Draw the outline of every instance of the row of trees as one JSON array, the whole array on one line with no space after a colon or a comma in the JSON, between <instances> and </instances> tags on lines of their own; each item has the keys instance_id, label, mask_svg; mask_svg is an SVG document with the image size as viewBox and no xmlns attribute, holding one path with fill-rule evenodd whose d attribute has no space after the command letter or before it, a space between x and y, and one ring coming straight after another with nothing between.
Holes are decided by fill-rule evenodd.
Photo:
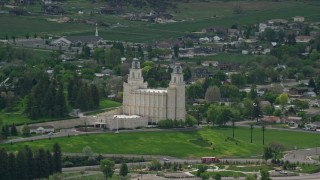
<instances>
[{"instance_id":1,"label":"row of trees","mask_svg":"<svg viewBox=\"0 0 320 180\"><path fill-rule=\"evenodd\" d=\"M51 81L46 80L42 80L33 87L30 94L27 96L26 101L25 113L32 119L36 119L46 117L62 117L66 116L67 112L67 108L64 94L64 90L63 85L53 80Z\"/></svg>"},{"instance_id":2,"label":"row of trees","mask_svg":"<svg viewBox=\"0 0 320 180\"><path fill-rule=\"evenodd\" d=\"M95 109L99 107L100 100L100 96L98 87L94 84L90 84L81 79L77 77L75 77L69 81L68 88L68 101L69 103L72 107L81 109L82 111L91 110Z\"/></svg>"},{"instance_id":3,"label":"row of trees","mask_svg":"<svg viewBox=\"0 0 320 180\"><path fill-rule=\"evenodd\" d=\"M0 127L1 127L0 132L0 140L6 139L10 136L17 136L18 132L16 127L15 124L12 124L11 128L9 125L6 124L4 125L1 124L3 123L0 123ZM1 126L2 125L2 128Z\"/></svg>"},{"instance_id":4,"label":"row of trees","mask_svg":"<svg viewBox=\"0 0 320 180\"><path fill-rule=\"evenodd\" d=\"M61 164L61 149L59 145L54 143L52 153L48 150L41 148L33 152L30 147L26 146L22 149L21 149L16 153L11 152L9 153L3 148L0 149L0 169L1 179L12 180L27 180L48 178L52 174L57 173L61 173L62 169Z\"/></svg>"},{"instance_id":5,"label":"row of trees","mask_svg":"<svg viewBox=\"0 0 320 180\"><path fill-rule=\"evenodd\" d=\"M113 175L115 170L115 165L114 161L106 159L100 161L100 169L103 173L104 174L106 179L111 178L112 178ZM119 175L122 177L128 176L127 175L129 172L128 167L126 163L122 163L120 167Z\"/></svg>"}]
</instances>

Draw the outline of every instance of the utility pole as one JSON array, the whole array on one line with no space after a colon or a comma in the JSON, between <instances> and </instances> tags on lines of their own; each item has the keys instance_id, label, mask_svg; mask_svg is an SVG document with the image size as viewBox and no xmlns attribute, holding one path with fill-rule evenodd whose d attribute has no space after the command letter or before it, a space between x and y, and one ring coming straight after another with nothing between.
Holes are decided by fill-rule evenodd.
<instances>
[{"instance_id":1,"label":"utility pole","mask_svg":"<svg viewBox=\"0 0 320 180\"><path fill-rule=\"evenodd\" d=\"M265 125L262 126L263 136L263 146L265 143L265 139L264 135L265 131Z\"/></svg>"},{"instance_id":2,"label":"utility pole","mask_svg":"<svg viewBox=\"0 0 320 180\"><path fill-rule=\"evenodd\" d=\"M252 137L253 133L253 126L255 125L251 124L250 126L251 134L251 144L253 141L253 135Z\"/></svg>"}]
</instances>

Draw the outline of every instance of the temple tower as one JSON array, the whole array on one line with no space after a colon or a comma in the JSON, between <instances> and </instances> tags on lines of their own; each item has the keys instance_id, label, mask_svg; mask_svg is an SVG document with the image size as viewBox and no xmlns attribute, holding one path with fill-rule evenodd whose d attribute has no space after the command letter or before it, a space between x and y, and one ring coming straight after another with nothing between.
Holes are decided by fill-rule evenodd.
<instances>
[{"instance_id":1,"label":"temple tower","mask_svg":"<svg viewBox=\"0 0 320 180\"><path fill-rule=\"evenodd\" d=\"M128 79L128 83L124 82L123 88L123 113L131 115L132 114L134 114L135 113L130 111L132 111L132 107L131 106L135 103L130 102L131 99L132 101L131 92L138 89L143 89L147 88L147 84L144 80L142 75L142 71L140 67L140 63L138 59L136 58L134 58L132 62L132 65L129 72Z\"/></svg>"},{"instance_id":2,"label":"temple tower","mask_svg":"<svg viewBox=\"0 0 320 180\"><path fill-rule=\"evenodd\" d=\"M185 112L186 114L185 105L185 83L183 77L182 68L180 64L175 64L173 71L171 74L171 80L169 84L168 90L167 101L167 119L180 120L185 120Z\"/></svg>"}]
</instances>

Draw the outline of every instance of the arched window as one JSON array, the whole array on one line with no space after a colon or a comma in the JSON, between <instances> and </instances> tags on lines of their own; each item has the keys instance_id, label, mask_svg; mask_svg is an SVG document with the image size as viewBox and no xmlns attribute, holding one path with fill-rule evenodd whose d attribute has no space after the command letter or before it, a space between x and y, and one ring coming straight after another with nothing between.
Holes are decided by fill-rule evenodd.
<instances>
[{"instance_id":1,"label":"arched window","mask_svg":"<svg viewBox=\"0 0 320 180\"><path fill-rule=\"evenodd\" d=\"M132 74L132 78L135 78L135 75L133 71Z\"/></svg>"},{"instance_id":2,"label":"arched window","mask_svg":"<svg viewBox=\"0 0 320 180\"><path fill-rule=\"evenodd\" d=\"M174 77L174 83L176 83L176 77Z\"/></svg>"}]
</instances>

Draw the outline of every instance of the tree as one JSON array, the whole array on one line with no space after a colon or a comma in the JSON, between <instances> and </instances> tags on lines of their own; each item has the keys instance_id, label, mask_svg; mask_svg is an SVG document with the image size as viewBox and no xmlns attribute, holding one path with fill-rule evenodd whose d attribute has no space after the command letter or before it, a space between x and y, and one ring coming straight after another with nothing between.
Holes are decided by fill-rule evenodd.
<instances>
[{"instance_id":1,"label":"tree","mask_svg":"<svg viewBox=\"0 0 320 180\"><path fill-rule=\"evenodd\" d=\"M256 180L257 179L256 175L251 174L247 174L245 178L245 180Z\"/></svg>"},{"instance_id":2,"label":"tree","mask_svg":"<svg viewBox=\"0 0 320 180\"><path fill-rule=\"evenodd\" d=\"M269 147L271 151L274 155L273 154L274 159L277 159L279 154L283 151L285 150L285 149L284 145L278 142L271 142L269 145Z\"/></svg>"},{"instance_id":3,"label":"tree","mask_svg":"<svg viewBox=\"0 0 320 180\"><path fill-rule=\"evenodd\" d=\"M161 165L160 161L156 160L152 160L151 163L150 168L149 166L149 170L153 171L157 171L161 170Z\"/></svg>"},{"instance_id":4,"label":"tree","mask_svg":"<svg viewBox=\"0 0 320 180\"><path fill-rule=\"evenodd\" d=\"M53 146L53 171L56 173L60 173L62 172L62 168L61 157L62 157L61 148L59 144L57 143L56 142Z\"/></svg>"},{"instance_id":5,"label":"tree","mask_svg":"<svg viewBox=\"0 0 320 180\"><path fill-rule=\"evenodd\" d=\"M283 93L279 95L278 99L279 103L282 107L283 110L284 108L284 107L288 102L289 98L287 94L285 93Z\"/></svg>"},{"instance_id":6,"label":"tree","mask_svg":"<svg viewBox=\"0 0 320 180\"><path fill-rule=\"evenodd\" d=\"M221 180L221 175L218 173L214 176L215 180Z\"/></svg>"},{"instance_id":7,"label":"tree","mask_svg":"<svg viewBox=\"0 0 320 180\"><path fill-rule=\"evenodd\" d=\"M197 174L198 178L202 173L206 172L207 168L208 170L208 166L204 164L200 164L202 165L198 165L198 169Z\"/></svg>"},{"instance_id":8,"label":"tree","mask_svg":"<svg viewBox=\"0 0 320 180\"><path fill-rule=\"evenodd\" d=\"M23 150L25 155L26 164L27 166L27 179L30 180L34 179L35 177L36 169L34 156L33 152L29 146L27 145L25 145Z\"/></svg>"},{"instance_id":9,"label":"tree","mask_svg":"<svg viewBox=\"0 0 320 180\"><path fill-rule=\"evenodd\" d=\"M205 99L207 103L219 102L217 101L219 101L221 97L220 90L217 86L210 86L206 91L205 95Z\"/></svg>"},{"instance_id":10,"label":"tree","mask_svg":"<svg viewBox=\"0 0 320 180\"><path fill-rule=\"evenodd\" d=\"M7 163L8 171L8 178L9 176L12 180L16 180L17 178L16 174L17 172L16 159L15 154L11 152L10 154L9 152L8 159L8 165Z\"/></svg>"},{"instance_id":11,"label":"tree","mask_svg":"<svg viewBox=\"0 0 320 180\"><path fill-rule=\"evenodd\" d=\"M260 180L271 180L269 172L266 170L261 170L260 173L261 177Z\"/></svg>"},{"instance_id":12,"label":"tree","mask_svg":"<svg viewBox=\"0 0 320 180\"><path fill-rule=\"evenodd\" d=\"M120 167L120 174L119 172L120 176L126 177L124 176L127 176L128 172L128 167L126 163L122 163Z\"/></svg>"},{"instance_id":13,"label":"tree","mask_svg":"<svg viewBox=\"0 0 320 180\"><path fill-rule=\"evenodd\" d=\"M189 127L193 127L197 122L196 118L189 114L186 115L185 125Z\"/></svg>"},{"instance_id":14,"label":"tree","mask_svg":"<svg viewBox=\"0 0 320 180\"><path fill-rule=\"evenodd\" d=\"M114 165L115 165L113 161L106 159L102 160L100 162L100 169L104 174L106 178L107 179L112 177L114 173Z\"/></svg>"},{"instance_id":15,"label":"tree","mask_svg":"<svg viewBox=\"0 0 320 180\"><path fill-rule=\"evenodd\" d=\"M187 81L191 79L192 75L191 70L189 66L187 66L187 67L183 69L183 76L185 81Z\"/></svg>"},{"instance_id":16,"label":"tree","mask_svg":"<svg viewBox=\"0 0 320 180\"><path fill-rule=\"evenodd\" d=\"M237 86L244 86L246 84L246 80L244 75L237 73L233 74L231 74L231 78L232 84L236 85Z\"/></svg>"},{"instance_id":17,"label":"tree","mask_svg":"<svg viewBox=\"0 0 320 180\"><path fill-rule=\"evenodd\" d=\"M21 130L23 136L27 137L30 136L30 127L28 125L24 125Z\"/></svg>"},{"instance_id":18,"label":"tree","mask_svg":"<svg viewBox=\"0 0 320 180\"><path fill-rule=\"evenodd\" d=\"M258 122L258 118L262 115L262 113L260 105L260 101L256 98L253 105L253 118L257 118L257 122Z\"/></svg>"},{"instance_id":19,"label":"tree","mask_svg":"<svg viewBox=\"0 0 320 180\"><path fill-rule=\"evenodd\" d=\"M28 165L26 159L25 152L23 150L19 150L16 158L17 160L17 177L20 179L27 179L28 177Z\"/></svg>"},{"instance_id":20,"label":"tree","mask_svg":"<svg viewBox=\"0 0 320 180\"><path fill-rule=\"evenodd\" d=\"M221 125L225 125L228 121L232 120L232 118L236 117L235 114L236 114L234 110L227 106L210 105L207 112L207 118L214 124Z\"/></svg>"},{"instance_id":21,"label":"tree","mask_svg":"<svg viewBox=\"0 0 320 180\"><path fill-rule=\"evenodd\" d=\"M89 161L96 159L94 157L94 156L93 152L90 146L85 146L87 147L84 147L82 151L85 157L87 157Z\"/></svg>"},{"instance_id":22,"label":"tree","mask_svg":"<svg viewBox=\"0 0 320 180\"><path fill-rule=\"evenodd\" d=\"M49 177L49 165L47 156L46 151L42 148L40 148L35 155L35 166L37 170L36 171L36 176L34 176L38 179L47 178Z\"/></svg>"},{"instance_id":23,"label":"tree","mask_svg":"<svg viewBox=\"0 0 320 180\"><path fill-rule=\"evenodd\" d=\"M1 179L5 179L9 178L8 175L8 156L6 150L3 148L1 148L0 151L0 173L1 177L0 177Z\"/></svg>"},{"instance_id":24,"label":"tree","mask_svg":"<svg viewBox=\"0 0 320 180\"><path fill-rule=\"evenodd\" d=\"M12 136L17 136L17 130L15 125L14 122L10 130L11 137Z\"/></svg>"},{"instance_id":25,"label":"tree","mask_svg":"<svg viewBox=\"0 0 320 180\"><path fill-rule=\"evenodd\" d=\"M270 147L264 147L263 158L267 161L269 159L273 158L273 156L272 151Z\"/></svg>"},{"instance_id":26,"label":"tree","mask_svg":"<svg viewBox=\"0 0 320 180\"><path fill-rule=\"evenodd\" d=\"M189 98L194 99L203 97L203 93L204 91L202 87L200 82L197 82L191 85L187 88L187 94Z\"/></svg>"},{"instance_id":27,"label":"tree","mask_svg":"<svg viewBox=\"0 0 320 180\"><path fill-rule=\"evenodd\" d=\"M8 139L6 138L10 135L9 126L5 124L5 125L2 126L1 131L1 135L0 135L2 139Z\"/></svg>"},{"instance_id":28,"label":"tree","mask_svg":"<svg viewBox=\"0 0 320 180\"><path fill-rule=\"evenodd\" d=\"M174 55L177 59L179 56L179 46L177 44L173 47L174 53Z\"/></svg>"},{"instance_id":29,"label":"tree","mask_svg":"<svg viewBox=\"0 0 320 180\"><path fill-rule=\"evenodd\" d=\"M48 163L48 171L49 175L53 174L54 172L53 166L54 162L53 164L53 158L52 154L48 149L46 152L46 155Z\"/></svg>"}]
</instances>

